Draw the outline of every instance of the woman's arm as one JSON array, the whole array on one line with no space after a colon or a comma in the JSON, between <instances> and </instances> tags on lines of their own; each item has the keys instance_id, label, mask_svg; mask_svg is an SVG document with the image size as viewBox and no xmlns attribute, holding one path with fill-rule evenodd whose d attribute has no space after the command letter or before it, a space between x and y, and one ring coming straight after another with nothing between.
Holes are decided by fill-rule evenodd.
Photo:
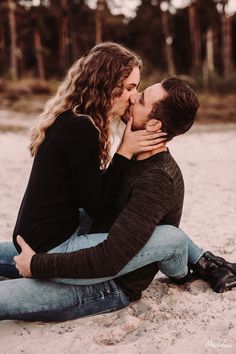
<instances>
[{"instance_id":1,"label":"woman's arm","mask_svg":"<svg viewBox=\"0 0 236 354\"><path fill-rule=\"evenodd\" d=\"M72 181L72 189L74 193L75 202L78 203L78 208L83 207L91 218L97 217L102 211L114 203L119 191L123 174L129 163L129 159L116 153L114 157L105 173L100 170L99 149L99 137L98 132L94 125L88 119L81 117L73 119L66 142L65 151L69 166L69 170Z\"/></svg>"}]
</instances>

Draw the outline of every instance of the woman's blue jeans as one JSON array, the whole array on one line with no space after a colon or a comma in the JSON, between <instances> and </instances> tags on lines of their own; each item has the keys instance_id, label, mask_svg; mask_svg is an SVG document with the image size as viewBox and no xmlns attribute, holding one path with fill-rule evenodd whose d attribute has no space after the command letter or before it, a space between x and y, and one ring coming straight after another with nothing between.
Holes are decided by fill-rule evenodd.
<instances>
[{"instance_id":1,"label":"woman's blue jeans","mask_svg":"<svg viewBox=\"0 0 236 354\"><path fill-rule=\"evenodd\" d=\"M115 283L111 278L89 279L66 279L58 278L49 280L25 279L19 278L19 275L15 267L13 257L18 253L12 243L8 242L0 244L0 276L11 278L11 280L5 280L0 282L0 319L15 319L55 321L72 319L85 316L113 311L124 307L128 305L129 301L123 292ZM162 225L157 227L147 243L127 265L122 270L117 276L121 276L141 267L154 262L158 262L159 269L168 276L179 277L186 275L188 263L196 263L204 251L192 242L188 236L179 229L168 225ZM81 231L79 227L76 233L61 245L51 250L50 253L61 252L70 252L85 248L92 247L105 240L108 234L79 235Z\"/></svg>"}]
</instances>

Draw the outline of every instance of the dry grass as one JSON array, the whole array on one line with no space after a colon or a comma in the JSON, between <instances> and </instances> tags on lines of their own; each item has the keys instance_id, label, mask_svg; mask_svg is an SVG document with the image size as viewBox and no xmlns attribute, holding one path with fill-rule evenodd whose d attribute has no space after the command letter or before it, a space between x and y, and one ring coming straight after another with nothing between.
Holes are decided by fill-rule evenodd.
<instances>
[{"instance_id":1,"label":"dry grass","mask_svg":"<svg viewBox=\"0 0 236 354\"><path fill-rule=\"evenodd\" d=\"M230 122L236 123L236 94L227 94L223 95L217 94L209 94L203 93L199 95L200 107L198 115L198 119L199 123L222 123L222 122L226 123Z\"/></svg>"},{"instance_id":2,"label":"dry grass","mask_svg":"<svg viewBox=\"0 0 236 354\"><path fill-rule=\"evenodd\" d=\"M0 104L2 109L9 110L17 112L39 114L43 109L45 103L51 95L55 92L58 82L54 80L44 83L34 79L25 79L15 83L3 80L0 80ZM207 124L216 123L226 123L230 122L236 123L236 94L214 94L203 92L198 94L200 103L200 107L198 115L198 122ZM149 81L147 76L143 83L142 88L144 88L150 84L152 84L154 79L153 76ZM154 74L156 81L160 81L161 78L157 78Z\"/></svg>"}]
</instances>

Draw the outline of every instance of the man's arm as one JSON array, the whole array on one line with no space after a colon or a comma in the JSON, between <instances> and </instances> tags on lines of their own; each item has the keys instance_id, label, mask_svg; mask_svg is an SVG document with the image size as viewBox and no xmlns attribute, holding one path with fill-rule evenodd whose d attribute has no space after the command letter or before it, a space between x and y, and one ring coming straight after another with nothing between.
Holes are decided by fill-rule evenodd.
<instances>
[{"instance_id":1,"label":"man's arm","mask_svg":"<svg viewBox=\"0 0 236 354\"><path fill-rule=\"evenodd\" d=\"M34 277L43 278L59 277L76 278L93 278L114 276L133 258L149 239L156 226L169 209L172 201L173 193L173 184L171 179L164 171L160 170L145 174L139 179L135 185L128 203L116 220L109 233L107 240L94 247L80 250L75 252L59 254L42 254L34 255L31 262L31 272Z\"/></svg>"}]
</instances>

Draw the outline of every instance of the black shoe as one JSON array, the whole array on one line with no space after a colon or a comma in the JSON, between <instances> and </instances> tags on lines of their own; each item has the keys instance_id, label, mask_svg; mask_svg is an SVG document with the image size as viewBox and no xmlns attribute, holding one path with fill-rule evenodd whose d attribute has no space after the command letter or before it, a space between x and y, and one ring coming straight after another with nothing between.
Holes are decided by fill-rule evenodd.
<instances>
[{"instance_id":1,"label":"black shoe","mask_svg":"<svg viewBox=\"0 0 236 354\"><path fill-rule=\"evenodd\" d=\"M205 252L195 265L191 265L191 269L198 274L200 278L205 280L212 288L215 292L219 293L224 292L230 290L234 287L236 287L236 264L228 262L222 258L215 256L210 252Z\"/></svg>"},{"instance_id":2,"label":"black shoe","mask_svg":"<svg viewBox=\"0 0 236 354\"><path fill-rule=\"evenodd\" d=\"M225 267L223 267L216 269L211 271L211 272L208 276L208 282L216 293L222 293L230 290L234 287L236 287L236 277L230 270Z\"/></svg>"},{"instance_id":3,"label":"black shoe","mask_svg":"<svg viewBox=\"0 0 236 354\"><path fill-rule=\"evenodd\" d=\"M211 259L215 263L220 266L224 266L230 270L235 276L236 274L236 263L231 263L227 261L223 258L215 255L208 251L209 252L205 252L205 257L207 257L210 262Z\"/></svg>"},{"instance_id":4,"label":"black shoe","mask_svg":"<svg viewBox=\"0 0 236 354\"><path fill-rule=\"evenodd\" d=\"M170 277L169 275L169 279L171 282L172 283L179 285L181 285L186 284L186 283L191 281L194 280L193 277L193 271L192 273L190 269L188 269L188 274L183 277L175 278L177 277Z\"/></svg>"}]
</instances>

